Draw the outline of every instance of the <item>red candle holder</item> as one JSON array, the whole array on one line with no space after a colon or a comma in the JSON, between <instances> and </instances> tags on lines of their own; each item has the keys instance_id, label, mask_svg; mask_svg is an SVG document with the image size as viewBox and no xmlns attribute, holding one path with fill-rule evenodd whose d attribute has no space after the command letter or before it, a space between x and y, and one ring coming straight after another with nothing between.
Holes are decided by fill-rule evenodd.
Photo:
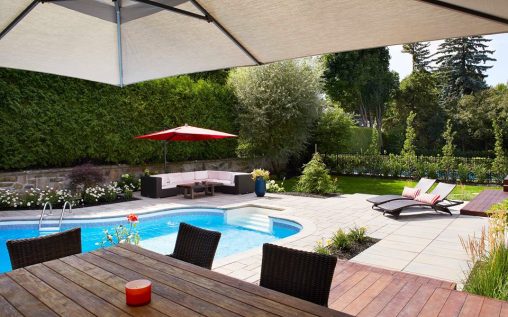
<instances>
[{"instance_id":1,"label":"red candle holder","mask_svg":"<svg viewBox=\"0 0 508 317\"><path fill-rule=\"evenodd\" d=\"M148 304L151 300L151 282L148 280L136 280L128 282L125 286L126 300L126 304L130 306L139 306Z\"/></svg>"}]
</instances>

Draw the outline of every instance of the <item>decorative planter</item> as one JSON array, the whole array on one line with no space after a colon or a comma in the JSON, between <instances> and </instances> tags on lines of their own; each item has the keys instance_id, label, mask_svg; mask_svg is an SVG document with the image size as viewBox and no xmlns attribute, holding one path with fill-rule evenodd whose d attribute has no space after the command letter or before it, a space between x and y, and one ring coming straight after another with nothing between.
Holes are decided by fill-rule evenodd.
<instances>
[{"instance_id":1,"label":"decorative planter","mask_svg":"<svg viewBox=\"0 0 508 317\"><path fill-rule=\"evenodd\" d=\"M258 197L262 197L265 195L266 191L266 182L264 178L262 177L257 177L255 183L255 192Z\"/></svg>"}]
</instances>

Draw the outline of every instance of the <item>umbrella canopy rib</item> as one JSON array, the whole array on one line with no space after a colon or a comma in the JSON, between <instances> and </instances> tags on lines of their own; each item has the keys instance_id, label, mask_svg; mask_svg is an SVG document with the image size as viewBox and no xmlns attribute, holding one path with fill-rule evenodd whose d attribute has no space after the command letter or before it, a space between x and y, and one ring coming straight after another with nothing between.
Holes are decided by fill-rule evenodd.
<instances>
[{"instance_id":1,"label":"umbrella canopy rib","mask_svg":"<svg viewBox=\"0 0 508 317\"><path fill-rule=\"evenodd\" d=\"M508 19L487 13L472 9L457 5L439 0L416 0L418 1L434 5L439 7L457 11L463 13L479 17L496 22L504 23L508 25Z\"/></svg>"},{"instance_id":2,"label":"umbrella canopy rib","mask_svg":"<svg viewBox=\"0 0 508 317\"><path fill-rule=\"evenodd\" d=\"M262 64L246 47L242 44L214 17L204 8L196 1L198 0L190 0L203 14L210 18L217 27L230 39L247 55L258 65Z\"/></svg>"},{"instance_id":3,"label":"umbrella canopy rib","mask_svg":"<svg viewBox=\"0 0 508 317\"><path fill-rule=\"evenodd\" d=\"M160 3L148 0L134 0L134 1L150 5L167 10L173 12L187 16L211 22L210 18L208 16L204 16L191 12L174 7L170 6Z\"/></svg>"},{"instance_id":4,"label":"umbrella canopy rib","mask_svg":"<svg viewBox=\"0 0 508 317\"><path fill-rule=\"evenodd\" d=\"M11 30L31 11L35 8L40 1L39 0L35 0L31 2L29 6L22 11L5 29L1 31L0 36L0 40Z\"/></svg>"}]
</instances>

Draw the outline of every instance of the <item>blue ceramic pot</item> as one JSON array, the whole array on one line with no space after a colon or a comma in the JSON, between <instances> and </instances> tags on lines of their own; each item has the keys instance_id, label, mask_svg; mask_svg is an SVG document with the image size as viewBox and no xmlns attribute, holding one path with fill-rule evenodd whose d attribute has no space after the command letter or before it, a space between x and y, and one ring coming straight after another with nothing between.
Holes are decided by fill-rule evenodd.
<instances>
[{"instance_id":1,"label":"blue ceramic pot","mask_svg":"<svg viewBox=\"0 0 508 317\"><path fill-rule=\"evenodd\" d=\"M262 197L265 195L266 191L266 182L264 178L262 177L257 177L255 183L255 192L258 197Z\"/></svg>"}]
</instances>

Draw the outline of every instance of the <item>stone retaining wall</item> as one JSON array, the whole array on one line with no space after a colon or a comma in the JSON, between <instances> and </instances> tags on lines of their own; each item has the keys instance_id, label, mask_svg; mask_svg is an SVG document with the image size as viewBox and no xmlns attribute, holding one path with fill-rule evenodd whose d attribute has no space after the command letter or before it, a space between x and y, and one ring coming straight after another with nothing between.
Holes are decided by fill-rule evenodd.
<instances>
[{"instance_id":1,"label":"stone retaining wall","mask_svg":"<svg viewBox=\"0 0 508 317\"><path fill-rule=\"evenodd\" d=\"M32 188L43 188L47 186L60 189L66 187L69 182L68 176L73 168L59 168L55 169L30 170L13 172L0 172L0 189L4 188L20 190ZM168 170L171 172L179 172L201 170L218 170L244 172L249 172L255 168L264 167L260 160L230 159L222 159L220 160L190 161L168 163ZM162 163L157 165L130 166L128 165L118 165L96 166L101 170L106 182L116 181L124 174L128 173L130 174L141 175L147 167L153 173L161 173L165 170Z\"/></svg>"}]
</instances>

